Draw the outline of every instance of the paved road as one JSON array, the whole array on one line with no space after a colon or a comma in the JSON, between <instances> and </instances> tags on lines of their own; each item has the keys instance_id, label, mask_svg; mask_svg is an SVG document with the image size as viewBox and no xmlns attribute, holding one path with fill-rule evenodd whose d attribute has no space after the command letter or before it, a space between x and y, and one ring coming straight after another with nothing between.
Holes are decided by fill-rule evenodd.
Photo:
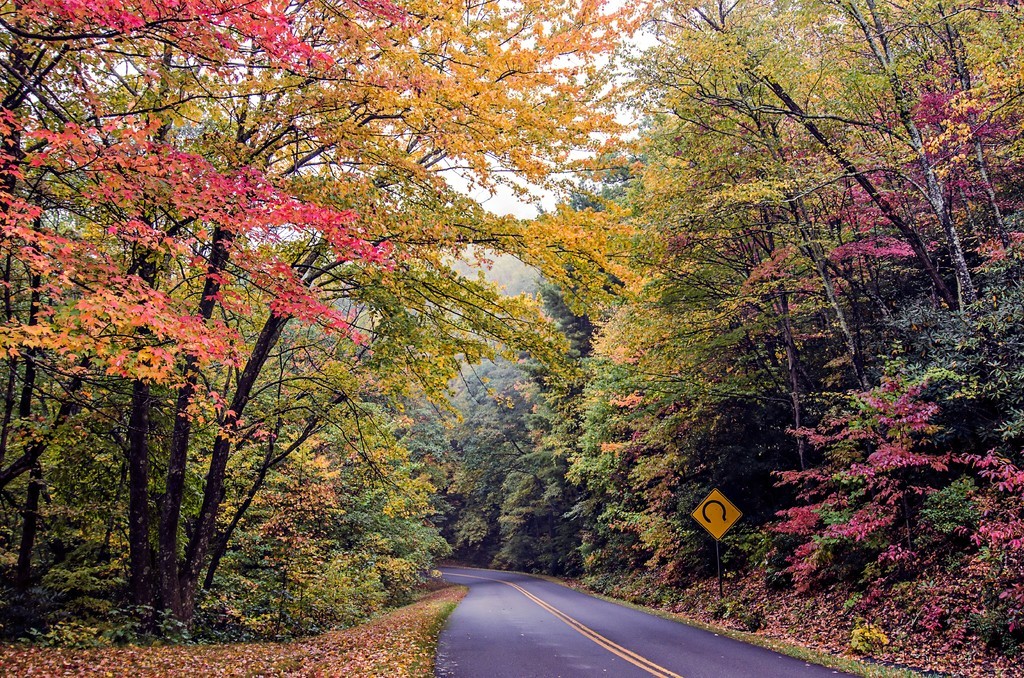
<instances>
[{"instance_id":1,"label":"paved road","mask_svg":"<svg viewBox=\"0 0 1024 678\"><path fill-rule=\"evenodd\" d=\"M598 599L545 580L500 571L445 567L441 569L445 580L470 587L470 591L451 616L439 639L436 675L440 678L569 678L599 676L630 678L681 676L685 678L831 678L845 674L652 615Z\"/></svg>"}]
</instances>

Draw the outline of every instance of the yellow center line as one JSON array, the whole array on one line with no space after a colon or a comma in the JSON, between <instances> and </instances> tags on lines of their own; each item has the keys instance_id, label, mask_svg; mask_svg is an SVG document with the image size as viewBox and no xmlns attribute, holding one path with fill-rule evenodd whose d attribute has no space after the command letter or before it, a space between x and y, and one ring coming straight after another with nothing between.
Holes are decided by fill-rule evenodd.
<instances>
[{"instance_id":1,"label":"yellow center line","mask_svg":"<svg viewBox=\"0 0 1024 678\"><path fill-rule=\"evenodd\" d=\"M524 588L512 582L481 576L451 573L445 573L445 576L470 578L502 583L515 589L579 633L612 653L659 678L683 678L676 674L635 653L603 636L546 602L531 593Z\"/></svg>"}]
</instances>

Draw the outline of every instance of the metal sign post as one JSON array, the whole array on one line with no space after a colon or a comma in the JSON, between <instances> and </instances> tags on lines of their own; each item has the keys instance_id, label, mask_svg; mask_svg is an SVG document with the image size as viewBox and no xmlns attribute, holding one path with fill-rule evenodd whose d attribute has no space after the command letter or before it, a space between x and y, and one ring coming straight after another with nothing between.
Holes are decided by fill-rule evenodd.
<instances>
[{"instance_id":1,"label":"metal sign post","mask_svg":"<svg viewBox=\"0 0 1024 678\"><path fill-rule=\"evenodd\" d=\"M718 578L719 598L723 597L723 584L719 541L742 516L742 512L734 505L716 488L711 491L704 500L697 505L691 514L692 518L699 524L715 539L716 549L716 566Z\"/></svg>"},{"instance_id":2,"label":"metal sign post","mask_svg":"<svg viewBox=\"0 0 1024 678\"><path fill-rule=\"evenodd\" d=\"M719 547L720 543L719 540L715 540L716 550L716 557L717 573L719 597L721 599L723 596L723 582L722 575L720 554Z\"/></svg>"}]
</instances>

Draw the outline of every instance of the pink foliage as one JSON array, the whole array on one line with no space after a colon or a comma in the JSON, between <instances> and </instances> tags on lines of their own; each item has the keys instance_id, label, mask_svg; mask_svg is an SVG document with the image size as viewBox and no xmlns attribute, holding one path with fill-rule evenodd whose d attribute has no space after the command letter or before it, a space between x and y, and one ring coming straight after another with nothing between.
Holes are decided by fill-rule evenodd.
<instances>
[{"instance_id":1,"label":"pink foliage","mask_svg":"<svg viewBox=\"0 0 1024 678\"><path fill-rule=\"evenodd\" d=\"M156 36L173 41L178 47L217 63L228 62L234 54L255 49L265 54L271 64L296 70L329 68L335 64L333 58L304 39L294 24L294 18L287 3L255 3L241 0L84 0L32 0L19 4L18 11L23 21L30 21L48 27L50 32L69 36L88 36L99 39L133 39ZM389 0L350 0L347 4L354 17L403 26L412 26L411 15Z\"/></svg>"},{"instance_id":2,"label":"pink foliage","mask_svg":"<svg viewBox=\"0 0 1024 678\"><path fill-rule=\"evenodd\" d=\"M899 377L887 377L878 388L855 395L850 412L822 423L817 429L795 431L833 459L825 468L780 473L780 484L799 484L804 488L799 498L810 503L780 512L781 521L774 526L775 531L807 539L791 556L789 569L799 588L806 588L820 572L818 553L823 543L861 543L871 541L887 545L875 556L880 564L891 567L912 565L917 555L905 545L906 503L921 497L931 490L926 480L931 472L942 473L948 470L951 455L930 448L930 438L937 430L934 420L939 412L939 406L922 398L926 383L909 384Z\"/></svg>"},{"instance_id":3,"label":"pink foliage","mask_svg":"<svg viewBox=\"0 0 1024 678\"><path fill-rule=\"evenodd\" d=\"M915 253L909 244L896 238L885 236L879 236L859 240L841 245L832 250L829 256L834 261L839 261L861 257L870 258L886 258L897 259L914 257Z\"/></svg>"},{"instance_id":4,"label":"pink foliage","mask_svg":"<svg viewBox=\"0 0 1024 678\"><path fill-rule=\"evenodd\" d=\"M48 341L70 354L89 353L108 374L130 377L159 378L174 373L175 360L182 355L201 356L201 360L236 364L241 338L221 321L198 316L193 302L152 287L134 270L125 268L125 255L139 248L188 262L191 276L208 278L218 285L213 298L240 313L259 312L243 282L269 293L271 312L314 324L358 342L362 337L352 329L352 318L337 309L328 296L278 253L277 245L301 241L328 251L337 263L390 268L391 245L369 240L354 212L312 202L277 186L274 179L251 167L223 171L198 154L186 152L158 141L159 121L128 116L99 128L66 124L60 131L19 129L16 118L7 110L0 114L2 132L19 133L38 149L23 160L32 169L75 178L75 191L53 197L83 216L81 232L70 234L39 220L41 209L0 190L0 202L6 208L0 221L0 239L26 266L46 280L47 305L39 314L52 325L45 336L21 325L8 328L27 342ZM205 251L215 229L232 236L225 244L233 262L230 269L210 270ZM115 337L119 336L149 337L144 354ZM98 215L97 229L89 230L88 216Z\"/></svg>"},{"instance_id":5,"label":"pink foliage","mask_svg":"<svg viewBox=\"0 0 1024 678\"><path fill-rule=\"evenodd\" d=\"M999 494L998 499L984 506L983 518L973 539L975 544L1000 555L1002 580L999 598L1008 607L1010 631L1018 631L1024 624L1024 469L993 452L983 455L964 455L961 460L976 469L981 477L989 481Z\"/></svg>"}]
</instances>

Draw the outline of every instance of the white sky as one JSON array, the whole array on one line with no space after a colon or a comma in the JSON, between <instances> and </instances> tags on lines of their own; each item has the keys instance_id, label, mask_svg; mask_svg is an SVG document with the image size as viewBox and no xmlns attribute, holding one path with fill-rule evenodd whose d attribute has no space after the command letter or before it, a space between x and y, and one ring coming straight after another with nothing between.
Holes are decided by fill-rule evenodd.
<instances>
[{"instance_id":1,"label":"white sky","mask_svg":"<svg viewBox=\"0 0 1024 678\"><path fill-rule=\"evenodd\" d=\"M501 185L497 186L493 192L479 188L471 190L466 179L456 172L449 171L444 174L447 183L458 191L468 196L492 213L500 215L510 215L525 219L532 219L539 215L538 205L547 211L553 211L557 202L556 195L537 186L528 186L532 197L524 198L516 195L511 188Z\"/></svg>"}]
</instances>

